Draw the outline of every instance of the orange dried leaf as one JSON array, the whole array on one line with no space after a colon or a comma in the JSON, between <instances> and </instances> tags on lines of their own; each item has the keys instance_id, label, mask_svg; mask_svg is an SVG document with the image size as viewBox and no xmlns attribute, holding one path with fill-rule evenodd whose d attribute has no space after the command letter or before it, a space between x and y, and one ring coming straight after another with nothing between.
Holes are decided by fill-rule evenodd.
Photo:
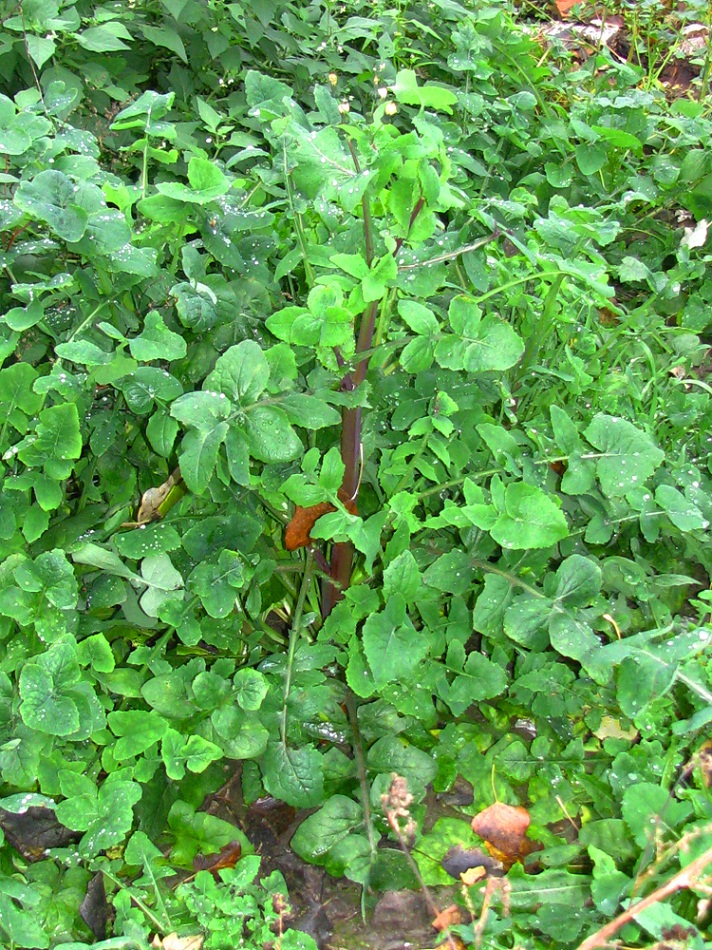
<instances>
[{"instance_id":1,"label":"orange dried leaf","mask_svg":"<svg viewBox=\"0 0 712 950\"><path fill-rule=\"evenodd\" d=\"M233 868L241 856L241 844L238 840L227 843L217 854L204 855L200 854L195 856L193 863L194 871L207 870L214 874L220 869Z\"/></svg>"},{"instance_id":2,"label":"orange dried leaf","mask_svg":"<svg viewBox=\"0 0 712 950\"><path fill-rule=\"evenodd\" d=\"M432 922L432 927L439 932L447 929L462 922L460 911L457 905L451 905L441 911Z\"/></svg>"},{"instance_id":3,"label":"orange dried leaf","mask_svg":"<svg viewBox=\"0 0 712 950\"><path fill-rule=\"evenodd\" d=\"M461 874L461 883L468 887L473 886L486 878L487 872L484 866L479 866L468 869L469 870Z\"/></svg>"},{"instance_id":4,"label":"orange dried leaf","mask_svg":"<svg viewBox=\"0 0 712 950\"><path fill-rule=\"evenodd\" d=\"M555 0L556 7L559 13L562 18L567 18L570 10L577 4L581 2L581 0Z\"/></svg>"},{"instance_id":5,"label":"orange dried leaf","mask_svg":"<svg viewBox=\"0 0 712 950\"><path fill-rule=\"evenodd\" d=\"M515 807L500 803L496 803L482 811L473 819L471 825L474 832L486 842L488 852L496 857L508 868L516 861L520 861L532 850L533 844L525 836L531 820L528 811L520 806Z\"/></svg>"},{"instance_id":6,"label":"orange dried leaf","mask_svg":"<svg viewBox=\"0 0 712 950\"><path fill-rule=\"evenodd\" d=\"M327 502L323 502L306 508L297 505L295 513L285 530L284 539L284 548L289 551L294 551L311 543L310 532L317 520L323 515L336 510L334 506Z\"/></svg>"},{"instance_id":7,"label":"orange dried leaf","mask_svg":"<svg viewBox=\"0 0 712 950\"><path fill-rule=\"evenodd\" d=\"M284 548L289 551L293 551L312 543L310 532L317 520L325 514L336 511L335 506L328 502L323 502L305 508L297 506L294 515L284 531ZM358 512L355 501L345 496L341 488L338 493L339 500L343 503L347 511L355 516Z\"/></svg>"}]
</instances>

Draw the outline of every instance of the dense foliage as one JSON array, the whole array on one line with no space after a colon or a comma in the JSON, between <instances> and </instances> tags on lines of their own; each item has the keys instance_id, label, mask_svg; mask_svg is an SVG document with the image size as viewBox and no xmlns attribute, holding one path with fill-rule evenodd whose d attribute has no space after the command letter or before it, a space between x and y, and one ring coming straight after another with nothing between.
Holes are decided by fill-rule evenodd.
<instances>
[{"instance_id":1,"label":"dense foliage","mask_svg":"<svg viewBox=\"0 0 712 950\"><path fill-rule=\"evenodd\" d=\"M93 938L78 909L99 869L112 909L109 947L145 947L152 934L206 932L206 947L262 945L275 918L276 877L258 886L255 858L175 888L172 875L236 839L251 850L242 832L199 808L240 764L242 794L248 803L266 792L296 807L317 808L291 842L298 855L374 890L412 885L412 874L380 810L380 799L397 771L416 799L469 782L475 801L417 836L414 855L429 886L451 882L439 861L452 845L472 845L469 817L495 801L526 806L539 852L507 873L508 893L492 896L482 947L571 947L712 846L712 803L698 755L712 715L709 657L712 387L707 383L712 291L704 217L712 215L712 123L705 79L672 102L656 78L681 22L651 22L646 62L597 49L579 57L519 25L497 0L333 4L330 0L152 0L95 6L83 0L3 0L0 44L1 278L0 706L3 827L8 837L0 859L0 934L8 947L90 946ZM680 923L690 947L702 948L705 922L688 890L635 916L620 933L627 946L643 946ZM22 814L56 817L56 839L33 846ZM308 938L286 933L279 945L308 947ZM473 885L465 898L477 913L482 888Z\"/></svg>"}]
</instances>

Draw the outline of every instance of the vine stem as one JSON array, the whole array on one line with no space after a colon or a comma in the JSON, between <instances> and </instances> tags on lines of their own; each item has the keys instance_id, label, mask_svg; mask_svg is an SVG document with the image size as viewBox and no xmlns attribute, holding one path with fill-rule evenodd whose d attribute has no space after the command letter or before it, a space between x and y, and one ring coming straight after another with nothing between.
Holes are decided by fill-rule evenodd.
<instances>
[{"instance_id":1,"label":"vine stem","mask_svg":"<svg viewBox=\"0 0 712 950\"><path fill-rule=\"evenodd\" d=\"M282 743L286 746L288 707L288 702L291 690L294 660L296 648L301 630L301 621L312 572L313 558L311 551L307 549L304 571L298 597L290 629L285 677L284 694L280 731Z\"/></svg>"}]
</instances>

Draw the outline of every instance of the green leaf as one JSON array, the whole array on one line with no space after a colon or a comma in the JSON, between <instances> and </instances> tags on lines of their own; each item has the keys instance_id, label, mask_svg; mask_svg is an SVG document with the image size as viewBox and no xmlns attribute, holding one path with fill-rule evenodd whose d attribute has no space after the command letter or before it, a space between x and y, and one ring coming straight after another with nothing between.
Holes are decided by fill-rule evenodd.
<instances>
[{"instance_id":1,"label":"green leaf","mask_svg":"<svg viewBox=\"0 0 712 950\"><path fill-rule=\"evenodd\" d=\"M233 680L236 698L240 707L247 711L255 711L259 709L269 690L268 681L262 672L249 668L244 668L237 671Z\"/></svg>"},{"instance_id":2,"label":"green leaf","mask_svg":"<svg viewBox=\"0 0 712 950\"><path fill-rule=\"evenodd\" d=\"M17 453L20 460L32 468L44 464L46 472L51 475L55 468L51 463L55 460L70 460L79 458L82 448L82 444L77 407L72 403L64 403L41 410L34 440L25 443Z\"/></svg>"},{"instance_id":3,"label":"green leaf","mask_svg":"<svg viewBox=\"0 0 712 950\"><path fill-rule=\"evenodd\" d=\"M450 90L430 83L420 86L418 84L415 71L408 69L398 71L393 89L397 101L430 109L441 111L452 114L451 106L457 102L457 95Z\"/></svg>"},{"instance_id":4,"label":"green leaf","mask_svg":"<svg viewBox=\"0 0 712 950\"><path fill-rule=\"evenodd\" d=\"M169 361L184 358L187 351L187 344L183 338L166 327L160 315L154 311L147 314L144 323L144 328L141 334L130 341L129 347L131 354L136 360L146 362L160 359Z\"/></svg>"},{"instance_id":5,"label":"green leaf","mask_svg":"<svg viewBox=\"0 0 712 950\"><path fill-rule=\"evenodd\" d=\"M434 779L437 769L435 761L429 754L413 746L409 745L396 736L384 736L376 741L367 754L368 766L376 771L389 775L393 773L404 776L407 780L409 789L417 800L425 791L425 787Z\"/></svg>"},{"instance_id":6,"label":"green leaf","mask_svg":"<svg viewBox=\"0 0 712 950\"><path fill-rule=\"evenodd\" d=\"M219 450L229 430L228 422L220 422L211 429L193 429L186 434L182 441L179 459L182 477L190 490L197 495L202 494L208 486L216 467Z\"/></svg>"},{"instance_id":7,"label":"green leaf","mask_svg":"<svg viewBox=\"0 0 712 950\"><path fill-rule=\"evenodd\" d=\"M656 826L659 820L663 828L674 828L685 821L692 814L692 806L688 801L677 802L670 799L668 790L648 782L639 782L630 785L624 790L621 808L624 820L639 847L645 847L655 839Z\"/></svg>"},{"instance_id":8,"label":"green leaf","mask_svg":"<svg viewBox=\"0 0 712 950\"><path fill-rule=\"evenodd\" d=\"M222 551L216 564L203 562L194 569L188 580L189 591L198 595L207 613L212 617L219 618L227 616L235 610L237 590L243 586L247 578L243 559L238 553L230 551Z\"/></svg>"},{"instance_id":9,"label":"green leaf","mask_svg":"<svg viewBox=\"0 0 712 950\"><path fill-rule=\"evenodd\" d=\"M229 758L238 759L252 759L263 755L267 747L269 734L255 714L247 713L233 704L216 709L212 714L211 719L216 734L215 741L220 740L224 754Z\"/></svg>"},{"instance_id":10,"label":"green leaf","mask_svg":"<svg viewBox=\"0 0 712 950\"><path fill-rule=\"evenodd\" d=\"M213 161L199 157L192 157L188 166L188 173L189 187L180 182L160 182L155 186L161 194L171 199L192 204L206 204L215 200L228 192L231 186L231 182L217 166Z\"/></svg>"},{"instance_id":11,"label":"green leaf","mask_svg":"<svg viewBox=\"0 0 712 950\"><path fill-rule=\"evenodd\" d=\"M674 525L684 532L706 529L710 524L698 507L686 498L683 494L673 487L668 485L659 485L655 492L655 500L666 513Z\"/></svg>"},{"instance_id":12,"label":"green leaf","mask_svg":"<svg viewBox=\"0 0 712 950\"><path fill-rule=\"evenodd\" d=\"M282 397L281 404L287 415L289 422L306 429L319 429L340 424L341 418L340 413L334 408L315 396L298 393L293 393Z\"/></svg>"},{"instance_id":13,"label":"green leaf","mask_svg":"<svg viewBox=\"0 0 712 950\"><path fill-rule=\"evenodd\" d=\"M600 451L596 464L597 473L603 492L610 496L622 496L632 489L641 488L643 484L656 470L664 458L664 454L654 443L650 437L630 423L620 418L598 413L583 433L588 441Z\"/></svg>"},{"instance_id":14,"label":"green leaf","mask_svg":"<svg viewBox=\"0 0 712 950\"><path fill-rule=\"evenodd\" d=\"M556 573L557 584L554 598L562 605L576 607L588 606L601 590L602 582L602 571L590 558L586 558L580 555L572 555L561 563Z\"/></svg>"},{"instance_id":15,"label":"green leaf","mask_svg":"<svg viewBox=\"0 0 712 950\"><path fill-rule=\"evenodd\" d=\"M80 712L80 697L73 688L80 680L80 671L74 650L68 642L57 642L48 650L23 666L19 681L19 688L21 700L20 712L25 723L38 731L52 735L67 736L78 731L81 723Z\"/></svg>"},{"instance_id":16,"label":"green leaf","mask_svg":"<svg viewBox=\"0 0 712 950\"><path fill-rule=\"evenodd\" d=\"M406 601L402 592L392 594L388 599L384 611L372 615L367 619L363 629L363 648L377 686L396 681L407 681L411 673L428 652L429 640L426 630L417 631L407 616L405 607Z\"/></svg>"},{"instance_id":17,"label":"green leaf","mask_svg":"<svg viewBox=\"0 0 712 950\"><path fill-rule=\"evenodd\" d=\"M142 24L140 27L141 31L146 38L155 45L169 50L177 55L184 63L188 64L188 59L184 44L179 34L176 30L169 27L159 27Z\"/></svg>"},{"instance_id":18,"label":"green leaf","mask_svg":"<svg viewBox=\"0 0 712 950\"><path fill-rule=\"evenodd\" d=\"M420 591L421 577L416 561L411 551L407 550L396 557L386 568L383 575L383 595L387 604L390 597L399 593L408 602L412 602Z\"/></svg>"},{"instance_id":19,"label":"green leaf","mask_svg":"<svg viewBox=\"0 0 712 950\"><path fill-rule=\"evenodd\" d=\"M568 536L568 527L564 515L551 499L538 487L524 483L514 483L507 486L505 494L505 512L500 514L490 532L493 538L505 549L531 549L548 547Z\"/></svg>"},{"instance_id":20,"label":"green leaf","mask_svg":"<svg viewBox=\"0 0 712 950\"><path fill-rule=\"evenodd\" d=\"M292 461L301 455L303 451L302 443L288 422L285 412L277 407L255 405L246 416L245 429L251 455L260 461L277 464Z\"/></svg>"},{"instance_id":21,"label":"green leaf","mask_svg":"<svg viewBox=\"0 0 712 950\"><path fill-rule=\"evenodd\" d=\"M439 557L424 573L423 579L426 584L439 590L461 595L467 593L471 587L474 574L474 569L469 558L463 551L453 550Z\"/></svg>"},{"instance_id":22,"label":"green leaf","mask_svg":"<svg viewBox=\"0 0 712 950\"><path fill-rule=\"evenodd\" d=\"M301 858L314 864L324 864L328 852L363 823L363 815L361 807L350 798L337 794L328 799L325 805L302 822L292 838L291 847Z\"/></svg>"},{"instance_id":23,"label":"green leaf","mask_svg":"<svg viewBox=\"0 0 712 950\"><path fill-rule=\"evenodd\" d=\"M552 614L549 624L549 636L552 647L564 656L572 658L579 662L587 669L594 656L601 648L601 643L591 628L585 621L568 611L557 611Z\"/></svg>"},{"instance_id":24,"label":"green leaf","mask_svg":"<svg viewBox=\"0 0 712 950\"><path fill-rule=\"evenodd\" d=\"M261 760L265 787L271 795L295 807L306 808L313 807L321 802L323 795L322 756L313 746L306 745L296 749L290 749L280 742L271 742Z\"/></svg>"},{"instance_id":25,"label":"green leaf","mask_svg":"<svg viewBox=\"0 0 712 950\"><path fill-rule=\"evenodd\" d=\"M451 684L447 693L446 700L455 716L460 716L474 703L500 695L507 687L507 673L499 664L493 662L481 654L473 652L469 654L463 667ZM448 653L448 665L450 669L450 653Z\"/></svg>"},{"instance_id":26,"label":"green leaf","mask_svg":"<svg viewBox=\"0 0 712 950\"><path fill-rule=\"evenodd\" d=\"M98 53L129 49L129 47L123 40L133 41L131 35L123 24L118 21L109 21L98 26L90 27L74 35L80 46L87 50Z\"/></svg>"},{"instance_id":27,"label":"green leaf","mask_svg":"<svg viewBox=\"0 0 712 950\"><path fill-rule=\"evenodd\" d=\"M439 332L439 325L436 317L432 310L417 301L409 299L401 299L398 304L398 313L411 330L421 335L430 336Z\"/></svg>"},{"instance_id":28,"label":"green leaf","mask_svg":"<svg viewBox=\"0 0 712 950\"><path fill-rule=\"evenodd\" d=\"M113 748L114 757L119 761L142 754L163 738L168 729L168 723L154 711L133 710L129 711L117 711L109 713L107 720L109 727L118 739Z\"/></svg>"},{"instance_id":29,"label":"green leaf","mask_svg":"<svg viewBox=\"0 0 712 950\"><path fill-rule=\"evenodd\" d=\"M386 254L374 263L368 273L363 279L362 284L363 299L367 302L380 300L397 277L398 269L395 259L392 254Z\"/></svg>"},{"instance_id":30,"label":"green leaf","mask_svg":"<svg viewBox=\"0 0 712 950\"><path fill-rule=\"evenodd\" d=\"M167 777L178 782L184 777L186 768L193 773L203 772L212 762L222 758L223 753L219 746L198 735L190 735L187 740L182 734L171 728L163 736L161 748L161 756L165 766Z\"/></svg>"},{"instance_id":31,"label":"green leaf","mask_svg":"<svg viewBox=\"0 0 712 950\"><path fill-rule=\"evenodd\" d=\"M98 673L107 673L113 671L115 667L115 658L111 647L103 634L99 633L83 639L78 645L76 653L79 664L83 666L90 666L92 670Z\"/></svg>"},{"instance_id":32,"label":"green leaf","mask_svg":"<svg viewBox=\"0 0 712 950\"><path fill-rule=\"evenodd\" d=\"M229 348L217 361L214 370L207 376L203 388L207 390L216 390L228 396L238 405L247 406L254 404L267 386L270 373L268 362L261 347L255 341L247 340Z\"/></svg>"},{"instance_id":33,"label":"green leaf","mask_svg":"<svg viewBox=\"0 0 712 950\"><path fill-rule=\"evenodd\" d=\"M15 194L14 203L23 211L35 219L47 224L57 236L68 242L76 242L83 236L88 222L88 213L76 203L75 187L70 178L58 171L46 170L34 176L31 181L22 181Z\"/></svg>"}]
</instances>

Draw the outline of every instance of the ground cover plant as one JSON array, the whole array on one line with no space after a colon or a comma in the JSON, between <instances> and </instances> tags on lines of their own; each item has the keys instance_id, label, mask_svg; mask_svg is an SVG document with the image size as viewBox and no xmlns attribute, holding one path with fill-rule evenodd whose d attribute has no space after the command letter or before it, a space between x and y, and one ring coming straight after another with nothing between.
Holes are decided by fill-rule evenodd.
<instances>
[{"instance_id":1,"label":"ground cover plant","mask_svg":"<svg viewBox=\"0 0 712 950\"><path fill-rule=\"evenodd\" d=\"M229 782L247 805L266 795L310 812L290 841L299 857L361 886L366 913L385 889L456 884L449 942L472 947L593 947L618 938L628 946L705 946L712 819L709 756L712 484L710 480L712 283L706 221L712 213L709 55L702 51L689 87L676 97L658 81L662 36L672 57L683 20L709 16L701 3L662 15L639 4L631 57L546 40L540 22L495 0L374 3L178 0L93 6L81 0L1 0L0 56L1 252L0 739L0 943L12 948L85 947L314 947L312 938L289 928L283 878L261 875L249 831L203 807ZM516 808L524 829L502 842Z\"/></svg>"}]
</instances>

